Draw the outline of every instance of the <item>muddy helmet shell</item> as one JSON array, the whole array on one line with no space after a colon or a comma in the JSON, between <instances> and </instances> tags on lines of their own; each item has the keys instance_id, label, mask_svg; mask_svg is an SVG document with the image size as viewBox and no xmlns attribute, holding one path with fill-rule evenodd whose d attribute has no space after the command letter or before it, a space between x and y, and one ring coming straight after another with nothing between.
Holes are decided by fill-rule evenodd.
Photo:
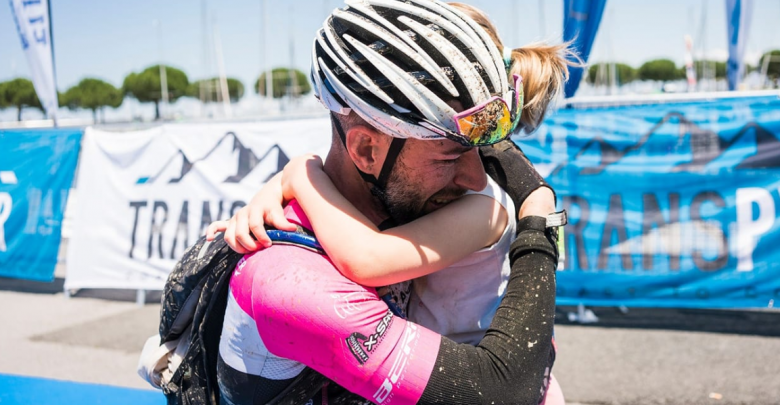
<instances>
[{"instance_id":1,"label":"muddy helmet shell","mask_svg":"<svg viewBox=\"0 0 780 405\"><path fill-rule=\"evenodd\" d=\"M312 78L316 97L332 112L344 115L352 110L380 131L397 138L438 139L443 137L430 122L453 131L456 101L464 110L483 103L495 95L503 95L509 90L503 57L483 28L460 11L438 0L346 0L347 7L334 10L317 33L312 50Z\"/></svg>"}]
</instances>

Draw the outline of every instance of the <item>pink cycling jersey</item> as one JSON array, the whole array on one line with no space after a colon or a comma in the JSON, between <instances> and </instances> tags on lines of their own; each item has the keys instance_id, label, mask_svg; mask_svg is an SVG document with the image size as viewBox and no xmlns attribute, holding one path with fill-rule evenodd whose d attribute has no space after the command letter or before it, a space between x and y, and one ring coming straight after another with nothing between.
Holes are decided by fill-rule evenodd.
<instances>
[{"instance_id":1,"label":"pink cycling jersey","mask_svg":"<svg viewBox=\"0 0 780 405\"><path fill-rule=\"evenodd\" d=\"M439 349L441 336L423 327L393 315L374 289L361 286L343 277L327 257L301 248L278 245L271 248L245 256L236 268L230 283L232 305L228 305L226 318L248 318L238 323L256 325L258 343L250 348L240 347L240 342L252 339L233 339L233 344L220 347L220 353L232 367L242 369L237 363L248 357L273 358L275 369L302 370L301 363L314 369L349 390L379 404L412 404L418 401L428 383ZM299 206L293 201L284 211L291 222L310 228L308 221ZM223 341L230 342L229 332L239 328L227 325L223 330Z\"/></svg>"}]
</instances>

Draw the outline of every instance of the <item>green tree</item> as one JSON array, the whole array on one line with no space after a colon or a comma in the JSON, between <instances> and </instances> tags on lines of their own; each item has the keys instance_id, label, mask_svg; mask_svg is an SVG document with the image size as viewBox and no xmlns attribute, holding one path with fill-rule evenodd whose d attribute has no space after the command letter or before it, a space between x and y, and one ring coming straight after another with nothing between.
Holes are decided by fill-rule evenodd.
<instances>
[{"instance_id":1,"label":"green tree","mask_svg":"<svg viewBox=\"0 0 780 405\"><path fill-rule=\"evenodd\" d=\"M615 67L618 85L623 85L631 82L637 79L637 70L629 65L621 63L615 63ZM606 62L591 65L588 70L587 81L592 84L596 83L599 78L599 74L600 70L606 73L606 80L610 83L611 68L612 62Z\"/></svg>"},{"instance_id":2,"label":"green tree","mask_svg":"<svg viewBox=\"0 0 780 405\"><path fill-rule=\"evenodd\" d=\"M0 82L0 110L6 109L6 108L10 107L10 103L8 101L8 97L7 99L5 91L6 83L4 82Z\"/></svg>"},{"instance_id":3,"label":"green tree","mask_svg":"<svg viewBox=\"0 0 780 405\"><path fill-rule=\"evenodd\" d=\"M639 79L644 80L669 81L681 79L685 79L685 74L684 70L676 67L673 61L666 59L655 59L657 60L652 60L645 63L639 68L638 73Z\"/></svg>"},{"instance_id":4,"label":"green tree","mask_svg":"<svg viewBox=\"0 0 780 405\"><path fill-rule=\"evenodd\" d=\"M215 102L222 98L218 93L220 90L219 78L213 78L209 79L199 80L190 84L187 91L187 96L199 99L201 99L201 86L203 86L204 92L204 102ZM244 95L245 89L243 83L237 79L233 78L226 78L230 102L236 102Z\"/></svg>"},{"instance_id":5,"label":"green tree","mask_svg":"<svg viewBox=\"0 0 780 405\"><path fill-rule=\"evenodd\" d=\"M85 78L76 85L67 90L63 95L61 99L61 103L72 110L80 108L89 109L93 112L93 121L97 123L97 111L107 107L117 108L123 103L123 95L121 91L109 83L96 78Z\"/></svg>"},{"instance_id":6,"label":"green tree","mask_svg":"<svg viewBox=\"0 0 780 405\"><path fill-rule=\"evenodd\" d=\"M140 102L155 102L156 119L160 119L160 114L159 103L162 99L162 95L160 73L160 66L156 65L147 68L139 73L130 73L124 80L122 88L124 95L128 95L135 98ZM169 101L173 102L180 97L187 95L189 82L186 74L181 70L167 66L165 66Z\"/></svg>"},{"instance_id":7,"label":"green tree","mask_svg":"<svg viewBox=\"0 0 780 405\"><path fill-rule=\"evenodd\" d=\"M714 69L716 79L722 79L726 77L726 62L713 61L707 60L698 60L694 62L694 68L697 75L701 75L702 69Z\"/></svg>"},{"instance_id":8,"label":"green tree","mask_svg":"<svg viewBox=\"0 0 780 405\"><path fill-rule=\"evenodd\" d=\"M42 106L37 96L33 83L29 80L21 78L17 78L6 82L0 83L0 108L17 107L17 120L21 122L21 116L23 108L28 107L33 107L43 111Z\"/></svg>"},{"instance_id":9,"label":"green tree","mask_svg":"<svg viewBox=\"0 0 780 405\"><path fill-rule=\"evenodd\" d=\"M311 92L311 86L307 79L307 75L297 69L279 68L272 69L272 77L273 81L272 86L273 94L273 98L280 98L288 94L297 97ZM263 72L255 83L255 91L262 96L266 95L266 72Z\"/></svg>"},{"instance_id":10,"label":"green tree","mask_svg":"<svg viewBox=\"0 0 780 405\"><path fill-rule=\"evenodd\" d=\"M780 50L773 50L763 54L760 60L758 68L763 70L763 65L767 60L767 76L769 79L776 80L780 79Z\"/></svg>"}]
</instances>

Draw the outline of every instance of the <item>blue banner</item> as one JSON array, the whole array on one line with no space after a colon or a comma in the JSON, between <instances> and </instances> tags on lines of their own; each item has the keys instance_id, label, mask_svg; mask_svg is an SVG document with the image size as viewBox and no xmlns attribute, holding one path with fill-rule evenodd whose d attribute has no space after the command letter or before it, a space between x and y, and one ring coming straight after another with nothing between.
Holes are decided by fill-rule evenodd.
<instances>
[{"instance_id":1,"label":"blue banner","mask_svg":"<svg viewBox=\"0 0 780 405\"><path fill-rule=\"evenodd\" d=\"M563 25L565 42L571 41L573 49L577 52L583 62L587 62L589 57L594 40L600 24L604 8L606 4L606 0L564 0L564 23ZM570 76L565 86L564 93L567 98L572 97L575 93L581 80L584 70L583 68L579 68L569 67Z\"/></svg>"},{"instance_id":2,"label":"blue banner","mask_svg":"<svg viewBox=\"0 0 780 405\"><path fill-rule=\"evenodd\" d=\"M558 275L558 304L569 304L686 307L769 307L780 304L780 180L780 100L777 96L678 104L562 110L554 114L534 137L516 140L557 192L559 204L569 211L569 224L565 229L565 263Z\"/></svg>"},{"instance_id":3,"label":"blue banner","mask_svg":"<svg viewBox=\"0 0 780 405\"><path fill-rule=\"evenodd\" d=\"M727 77L729 90L736 90L743 77L745 65L744 60L744 55L750 29L750 21L752 16L753 0L726 0L726 7L729 55L727 63Z\"/></svg>"},{"instance_id":4,"label":"blue banner","mask_svg":"<svg viewBox=\"0 0 780 405\"><path fill-rule=\"evenodd\" d=\"M65 206L75 171L81 137L81 129L37 130L0 131L0 276L42 281L53 281L61 235L61 227Z\"/></svg>"}]
</instances>

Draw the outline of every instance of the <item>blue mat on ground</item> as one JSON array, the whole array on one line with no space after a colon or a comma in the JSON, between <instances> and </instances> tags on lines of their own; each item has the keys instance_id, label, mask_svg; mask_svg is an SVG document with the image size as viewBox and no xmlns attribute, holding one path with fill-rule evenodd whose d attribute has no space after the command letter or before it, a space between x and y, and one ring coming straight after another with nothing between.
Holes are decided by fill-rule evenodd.
<instances>
[{"instance_id":1,"label":"blue mat on ground","mask_svg":"<svg viewBox=\"0 0 780 405\"><path fill-rule=\"evenodd\" d=\"M81 383L30 377L0 374L0 405L26 405L30 404L43 405L77 404L84 405L142 405L151 404L161 405L165 403L165 398L161 392L104 385Z\"/></svg>"}]
</instances>

